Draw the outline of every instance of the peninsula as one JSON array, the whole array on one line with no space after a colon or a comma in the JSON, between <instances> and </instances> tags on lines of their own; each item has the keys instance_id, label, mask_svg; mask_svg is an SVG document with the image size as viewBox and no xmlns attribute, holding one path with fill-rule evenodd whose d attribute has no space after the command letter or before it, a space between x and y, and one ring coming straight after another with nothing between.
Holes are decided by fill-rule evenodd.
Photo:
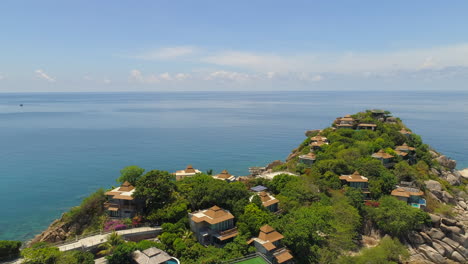
<instances>
[{"instance_id":1,"label":"peninsula","mask_svg":"<svg viewBox=\"0 0 468 264\"><path fill-rule=\"evenodd\" d=\"M288 155L285 161L275 161L264 167L251 167L249 176L235 176L225 170L216 173L211 170L204 172L191 165L169 172L155 169L147 171L137 166L122 168L118 186L97 191L57 220L46 230L20 249L21 243L13 241L0 241L0 260L20 258L17 263L167 263L240 263L446 263L466 263L468 259L468 238L467 173L456 171L456 162L434 150L398 118L383 110L369 110L337 117L327 128L306 131L304 141Z\"/></svg>"}]
</instances>

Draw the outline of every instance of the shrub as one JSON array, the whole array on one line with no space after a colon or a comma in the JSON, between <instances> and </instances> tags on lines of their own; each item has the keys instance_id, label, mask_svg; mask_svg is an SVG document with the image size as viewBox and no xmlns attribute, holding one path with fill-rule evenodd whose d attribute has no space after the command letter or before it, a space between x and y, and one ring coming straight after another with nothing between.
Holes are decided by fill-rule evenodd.
<instances>
[{"instance_id":1,"label":"shrub","mask_svg":"<svg viewBox=\"0 0 468 264\"><path fill-rule=\"evenodd\" d=\"M6 260L15 258L19 256L20 250L19 250L22 244L20 241L0 241L0 260Z\"/></svg>"}]
</instances>

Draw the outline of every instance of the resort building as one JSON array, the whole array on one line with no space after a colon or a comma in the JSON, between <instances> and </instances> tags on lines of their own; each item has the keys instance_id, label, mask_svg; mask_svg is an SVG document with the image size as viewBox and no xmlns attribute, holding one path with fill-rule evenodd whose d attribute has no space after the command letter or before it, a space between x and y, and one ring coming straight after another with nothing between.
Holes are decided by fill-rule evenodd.
<instances>
[{"instance_id":1,"label":"resort building","mask_svg":"<svg viewBox=\"0 0 468 264\"><path fill-rule=\"evenodd\" d=\"M356 120L349 115L345 115L344 117L339 117L335 120L335 124L337 128L354 128L355 122Z\"/></svg>"},{"instance_id":2,"label":"resort building","mask_svg":"<svg viewBox=\"0 0 468 264\"><path fill-rule=\"evenodd\" d=\"M197 173L201 173L202 172L198 170L193 168L192 165L189 165L183 170L176 171L176 172L172 174L176 176L176 180L180 180L186 177L188 177L196 175Z\"/></svg>"},{"instance_id":3,"label":"resort building","mask_svg":"<svg viewBox=\"0 0 468 264\"><path fill-rule=\"evenodd\" d=\"M270 262L275 264L288 263L292 263L293 257L290 252L286 247L282 247L281 240L285 237L268 225L265 225L260 228L260 232L258 237L253 238L246 243L253 244L256 249L256 251L265 255Z\"/></svg>"},{"instance_id":4,"label":"resort building","mask_svg":"<svg viewBox=\"0 0 468 264\"><path fill-rule=\"evenodd\" d=\"M406 129L407 128L402 128L399 132L407 137L410 137L412 133L412 132Z\"/></svg>"},{"instance_id":5,"label":"resort building","mask_svg":"<svg viewBox=\"0 0 468 264\"><path fill-rule=\"evenodd\" d=\"M310 142L310 146L313 150L320 149L323 145L327 145L330 144L326 141L321 140L319 141L315 141L311 143Z\"/></svg>"},{"instance_id":6,"label":"resort building","mask_svg":"<svg viewBox=\"0 0 468 264\"><path fill-rule=\"evenodd\" d=\"M142 251L138 250L134 251L133 254L133 259L134 263L139 264L180 264L179 260L158 248L153 247Z\"/></svg>"},{"instance_id":7,"label":"resort building","mask_svg":"<svg viewBox=\"0 0 468 264\"><path fill-rule=\"evenodd\" d=\"M319 141L328 142L328 139L325 137L318 135L310 138L311 142L315 142Z\"/></svg>"},{"instance_id":8,"label":"resort building","mask_svg":"<svg viewBox=\"0 0 468 264\"><path fill-rule=\"evenodd\" d=\"M259 192L258 192L250 197L249 200L251 203L255 194L259 196L263 206L269 210L269 211L274 212L278 211L279 207L279 200L278 200L273 196L269 193L264 190ZM253 190L251 189L256 188L254 187L250 189Z\"/></svg>"},{"instance_id":9,"label":"resort building","mask_svg":"<svg viewBox=\"0 0 468 264\"><path fill-rule=\"evenodd\" d=\"M392 159L395 157L387 153L382 149L376 153L372 154L372 157L380 160L384 166L388 168L393 166Z\"/></svg>"},{"instance_id":10,"label":"resort building","mask_svg":"<svg viewBox=\"0 0 468 264\"><path fill-rule=\"evenodd\" d=\"M311 152L307 153L309 154L304 155L300 155L299 158L299 163L306 164L304 165L310 166L315 162L316 158L316 157L315 153Z\"/></svg>"},{"instance_id":11,"label":"resort building","mask_svg":"<svg viewBox=\"0 0 468 264\"><path fill-rule=\"evenodd\" d=\"M108 197L108 201L104 203L104 207L108 212L110 217L125 218L134 217L136 210L136 203L133 196L132 196L136 189L126 180L121 186L110 191L104 194Z\"/></svg>"},{"instance_id":12,"label":"resort building","mask_svg":"<svg viewBox=\"0 0 468 264\"><path fill-rule=\"evenodd\" d=\"M426 205L426 200L421 197L425 194L418 188L404 187L400 187L396 186L398 187L392 191L391 195L409 204L414 207L419 208L424 208Z\"/></svg>"},{"instance_id":13,"label":"resort building","mask_svg":"<svg viewBox=\"0 0 468 264\"><path fill-rule=\"evenodd\" d=\"M366 199L368 197L370 193L368 189L368 178L361 175L360 175L358 171L356 171L351 175L342 175L338 178L342 181L342 183L347 185L347 186L359 189L364 193Z\"/></svg>"},{"instance_id":14,"label":"resort building","mask_svg":"<svg viewBox=\"0 0 468 264\"><path fill-rule=\"evenodd\" d=\"M220 174L216 175L213 176L213 178L220 180L224 180L230 182L232 182L236 180L236 177L230 174L227 170L223 170Z\"/></svg>"},{"instance_id":15,"label":"resort building","mask_svg":"<svg viewBox=\"0 0 468 264\"><path fill-rule=\"evenodd\" d=\"M375 131L375 130L377 126L378 125L367 123L361 123L357 125L357 129L360 130L370 130Z\"/></svg>"},{"instance_id":16,"label":"resort building","mask_svg":"<svg viewBox=\"0 0 468 264\"><path fill-rule=\"evenodd\" d=\"M395 149L396 154L406 160L411 164L415 162L416 162L415 155L415 148L413 147L408 146L405 142L403 145L399 146Z\"/></svg>"},{"instance_id":17,"label":"resort building","mask_svg":"<svg viewBox=\"0 0 468 264\"><path fill-rule=\"evenodd\" d=\"M378 109L373 109L371 110L370 110L372 117L376 119L382 119L382 122L386 117L388 115L386 115L384 110Z\"/></svg>"},{"instance_id":18,"label":"resort building","mask_svg":"<svg viewBox=\"0 0 468 264\"><path fill-rule=\"evenodd\" d=\"M191 230L195 235L199 243L203 245L214 245L221 246L239 234L234 224L234 216L227 210L225 210L217 206L210 207L212 208L197 211L189 214L189 222Z\"/></svg>"},{"instance_id":19,"label":"resort building","mask_svg":"<svg viewBox=\"0 0 468 264\"><path fill-rule=\"evenodd\" d=\"M391 124L397 124L398 120L396 117L387 117L385 120L386 123Z\"/></svg>"}]
</instances>

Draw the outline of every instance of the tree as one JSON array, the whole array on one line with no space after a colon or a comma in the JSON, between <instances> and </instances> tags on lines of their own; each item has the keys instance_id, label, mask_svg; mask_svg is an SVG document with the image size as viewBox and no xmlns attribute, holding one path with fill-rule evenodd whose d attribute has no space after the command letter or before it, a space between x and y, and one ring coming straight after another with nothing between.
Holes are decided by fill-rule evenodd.
<instances>
[{"instance_id":1,"label":"tree","mask_svg":"<svg viewBox=\"0 0 468 264\"><path fill-rule=\"evenodd\" d=\"M134 193L134 197L141 199L145 201L147 211L149 212L165 207L163 206L169 202L175 187L175 180L174 176L165 171L153 170L146 173L146 174L137 180L136 189Z\"/></svg>"},{"instance_id":2,"label":"tree","mask_svg":"<svg viewBox=\"0 0 468 264\"><path fill-rule=\"evenodd\" d=\"M57 247L52 247L40 245L36 245L36 246L22 250L21 254L24 259L23 262L25 264L55 264L61 253Z\"/></svg>"},{"instance_id":3,"label":"tree","mask_svg":"<svg viewBox=\"0 0 468 264\"><path fill-rule=\"evenodd\" d=\"M116 182L123 183L126 181L127 181L133 185L134 185L138 182L137 181L145 171L144 169L139 167L135 165L131 165L133 166L128 166L124 168L120 171L121 175Z\"/></svg>"},{"instance_id":4,"label":"tree","mask_svg":"<svg viewBox=\"0 0 468 264\"><path fill-rule=\"evenodd\" d=\"M105 255L112 254L115 248L120 245L124 243L126 243L120 235L118 235L115 231L113 232L107 236L107 241L99 246L99 248L102 250L97 253L99 255Z\"/></svg>"},{"instance_id":5,"label":"tree","mask_svg":"<svg viewBox=\"0 0 468 264\"><path fill-rule=\"evenodd\" d=\"M120 244L116 246L112 254L112 255L106 257L107 261L108 260L109 264L129 264L133 263L132 260L133 252L138 249L135 242L125 242L127 243Z\"/></svg>"},{"instance_id":6,"label":"tree","mask_svg":"<svg viewBox=\"0 0 468 264\"><path fill-rule=\"evenodd\" d=\"M93 254L89 252L71 251L67 251L61 253L56 262L56 264L94 264L94 256Z\"/></svg>"},{"instance_id":7,"label":"tree","mask_svg":"<svg viewBox=\"0 0 468 264\"><path fill-rule=\"evenodd\" d=\"M259 208L255 203L251 203L245 206L244 212L239 218L238 224L240 232L244 234L257 235L260 227L268 223L272 220L272 215L268 212Z\"/></svg>"},{"instance_id":8,"label":"tree","mask_svg":"<svg viewBox=\"0 0 468 264\"><path fill-rule=\"evenodd\" d=\"M20 241L1 241L0 239L0 261L15 258L20 255L20 248L22 244Z\"/></svg>"},{"instance_id":9,"label":"tree","mask_svg":"<svg viewBox=\"0 0 468 264\"><path fill-rule=\"evenodd\" d=\"M409 206L404 202L397 199L391 196L383 196L379 201L380 205L376 208L372 207L366 207L367 211L372 220L376 223L379 228L385 232L391 235L400 237L412 230L413 230L418 226L424 224L429 223L429 218L428 214L419 209Z\"/></svg>"}]
</instances>

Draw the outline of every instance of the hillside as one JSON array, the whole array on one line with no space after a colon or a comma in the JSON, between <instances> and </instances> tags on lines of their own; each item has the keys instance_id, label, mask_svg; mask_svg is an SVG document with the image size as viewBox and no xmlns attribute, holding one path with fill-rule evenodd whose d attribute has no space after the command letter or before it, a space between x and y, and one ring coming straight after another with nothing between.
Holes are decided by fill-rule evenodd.
<instances>
[{"instance_id":1,"label":"hillside","mask_svg":"<svg viewBox=\"0 0 468 264\"><path fill-rule=\"evenodd\" d=\"M239 177L236 181L231 181L232 175L225 171L215 177L202 173L196 173L176 180L174 175L165 171L153 170L147 172L135 166L124 168L119 182L135 186L133 197L141 202L134 219L122 219L119 225L131 227L135 222L162 225L163 232L159 237L158 247L177 257L184 263L226 263L230 260L250 254L256 250L247 241L251 242L266 225L280 233L283 238L281 244L294 258L294 263L390 263L410 261L414 263L435 263L466 262L468 258L468 242L467 179L455 170L456 162L442 155L427 145L399 119L384 111L367 111L338 118L326 129L307 131L305 140L289 155L285 162L275 162L267 168L267 172L286 171L296 175L280 174L271 179L260 176ZM76 235L106 228L111 221L108 217L104 205L107 199L103 191L99 191L51 225L44 233L36 237L34 241L56 242L72 238ZM208 209L221 208L232 214L236 235L221 246L202 246L190 230L195 231L189 223L193 217L188 214ZM271 210L264 203L267 195L278 201L279 207ZM250 188L261 185L269 192L258 196ZM195 170L189 165L186 170Z\"/></svg>"}]
</instances>

